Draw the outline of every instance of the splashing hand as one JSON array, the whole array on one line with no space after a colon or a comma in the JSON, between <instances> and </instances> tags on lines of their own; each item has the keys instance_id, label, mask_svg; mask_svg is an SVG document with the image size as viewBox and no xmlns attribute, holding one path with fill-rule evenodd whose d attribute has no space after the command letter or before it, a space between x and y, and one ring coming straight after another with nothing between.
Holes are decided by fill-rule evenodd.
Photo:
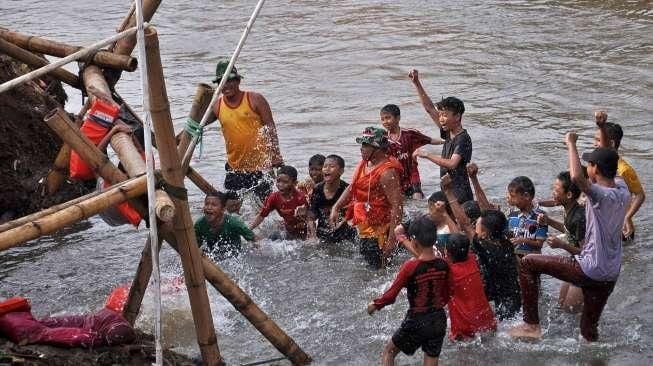
<instances>
[{"instance_id":1,"label":"splashing hand","mask_svg":"<svg viewBox=\"0 0 653 366\"><path fill-rule=\"evenodd\" d=\"M373 302L367 305L367 311L369 315L373 315L374 312L379 311Z\"/></svg>"}]
</instances>

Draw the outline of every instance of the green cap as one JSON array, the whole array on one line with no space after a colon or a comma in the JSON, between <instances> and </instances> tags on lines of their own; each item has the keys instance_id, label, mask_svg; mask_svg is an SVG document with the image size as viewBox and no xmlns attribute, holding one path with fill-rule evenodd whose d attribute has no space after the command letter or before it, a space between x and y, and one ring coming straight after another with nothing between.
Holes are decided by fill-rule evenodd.
<instances>
[{"instance_id":1,"label":"green cap","mask_svg":"<svg viewBox=\"0 0 653 366\"><path fill-rule=\"evenodd\" d=\"M366 144L377 148L384 149L388 146L388 135L387 131L381 128L371 126L364 129L360 137L356 138L356 143L361 144Z\"/></svg>"},{"instance_id":2,"label":"green cap","mask_svg":"<svg viewBox=\"0 0 653 366\"><path fill-rule=\"evenodd\" d=\"M229 62L225 60L219 60L216 66L216 76L213 80L214 83L219 83L220 81L223 77L228 66ZM240 79L242 76L238 74L238 73L236 68L234 64L227 80L238 79Z\"/></svg>"}]
</instances>

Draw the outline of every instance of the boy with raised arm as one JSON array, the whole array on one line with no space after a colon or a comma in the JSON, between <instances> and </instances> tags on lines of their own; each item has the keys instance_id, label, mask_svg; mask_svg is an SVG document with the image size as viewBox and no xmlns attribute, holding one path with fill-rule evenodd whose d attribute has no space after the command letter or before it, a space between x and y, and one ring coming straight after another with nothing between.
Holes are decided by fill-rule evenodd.
<instances>
[{"instance_id":1,"label":"boy with raised arm","mask_svg":"<svg viewBox=\"0 0 653 366\"><path fill-rule=\"evenodd\" d=\"M421 188L421 181L418 169L417 161L413 158L414 151L423 146L429 144L443 144L442 140L438 138L432 138L414 129L400 127L401 112L398 106L394 104L388 104L381 109L380 114L381 123L388 133L388 154L396 158L401 164L403 168L401 175L401 185L404 195L408 198L419 199L423 199L424 195Z\"/></svg>"},{"instance_id":2,"label":"boy with raised arm","mask_svg":"<svg viewBox=\"0 0 653 366\"><path fill-rule=\"evenodd\" d=\"M636 172L629 163L628 163L620 156L617 169L617 175L623 178L631 195L631 201L624 220L623 234L624 240L630 240L634 239L635 231L632 219L639 210L645 199L645 194ZM598 129L595 135L594 147L612 147L618 152L623 134L623 130L619 124L607 122L607 113L603 111L595 112L595 119Z\"/></svg>"},{"instance_id":3,"label":"boy with raised arm","mask_svg":"<svg viewBox=\"0 0 653 366\"><path fill-rule=\"evenodd\" d=\"M466 130L462 128L462 116L465 110L463 101L455 97L447 97L434 105L422 86L418 76L418 70L413 70L409 73L409 77L415 86L423 106L440 131L441 138L444 139L441 155L429 154L418 149L413 154L414 158L425 158L440 166L440 177L449 174L453 180L458 202L462 203L474 199L465 166L472 160L472 140Z\"/></svg>"},{"instance_id":4,"label":"boy with raised arm","mask_svg":"<svg viewBox=\"0 0 653 366\"><path fill-rule=\"evenodd\" d=\"M538 223L550 226L567 235L566 241L560 239L553 235L549 235L547 242L551 248L562 248L573 256L580 254L585 237L586 220L585 217L585 207L577 203L581 192L579 188L573 183L569 172L565 171L558 174L553 186L553 190L552 194L555 205L562 205L564 209L564 223L558 221L549 217L545 214L538 215ZM565 310L572 312L579 310L582 305L582 293L580 289L563 281L560 288L559 299L559 305Z\"/></svg>"},{"instance_id":5,"label":"boy with raised arm","mask_svg":"<svg viewBox=\"0 0 653 366\"><path fill-rule=\"evenodd\" d=\"M607 300L614 288L620 272L622 255L622 235L621 230L630 197L627 187L622 179L615 179L619 158L617 152L610 148L598 148L590 153L583 154L583 159L588 162L587 172L589 180L583 175L576 146L577 137L576 133L568 132L565 138L568 150L570 174L573 182L587 195L586 214L586 230L585 243L580 254L573 257L539 255L531 254L521 259L520 272L520 283L522 292L524 323L512 329L508 334L517 338L541 338L542 334L539 319L538 306L540 275L546 274L581 287L585 301L581 317L581 335L588 341L596 341L598 337L598 322Z\"/></svg>"}]
</instances>

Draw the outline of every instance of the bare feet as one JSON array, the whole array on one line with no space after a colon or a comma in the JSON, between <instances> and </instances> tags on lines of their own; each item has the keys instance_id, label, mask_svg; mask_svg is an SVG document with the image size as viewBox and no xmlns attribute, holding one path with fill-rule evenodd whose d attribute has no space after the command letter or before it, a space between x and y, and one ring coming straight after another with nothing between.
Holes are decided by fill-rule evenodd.
<instances>
[{"instance_id":1,"label":"bare feet","mask_svg":"<svg viewBox=\"0 0 653 366\"><path fill-rule=\"evenodd\" d=\"M513 338L534 339L542 339L542 333L541 328L539 324L530 324L524 323L520 325L513 328L508 331L508 335Z\"/></svg>"}]
</instances>

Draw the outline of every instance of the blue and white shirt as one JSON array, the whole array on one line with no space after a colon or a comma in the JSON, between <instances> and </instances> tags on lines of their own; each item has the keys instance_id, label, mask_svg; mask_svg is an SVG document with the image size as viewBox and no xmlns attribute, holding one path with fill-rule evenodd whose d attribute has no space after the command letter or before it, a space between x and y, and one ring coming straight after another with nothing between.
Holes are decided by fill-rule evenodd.
<instances>
[{"instance_id":1,"label":"blue and white shirt","mask_svg":"<svg viewBox=\"0 0 653 366\"><path fill-rule=\"evenodd\" d=\"M548 231L548 226L538 224L537 219L539 214L544 212L538 208L534 208L527 214L525 214L520 211L511 211L508 216L508 234L510 238L546 239ZM515 253L519 255L524 255L534 253L538 254L541 253L541 249L527 244L520 244L515 247Z\"/></svg>"}]
</instances>

